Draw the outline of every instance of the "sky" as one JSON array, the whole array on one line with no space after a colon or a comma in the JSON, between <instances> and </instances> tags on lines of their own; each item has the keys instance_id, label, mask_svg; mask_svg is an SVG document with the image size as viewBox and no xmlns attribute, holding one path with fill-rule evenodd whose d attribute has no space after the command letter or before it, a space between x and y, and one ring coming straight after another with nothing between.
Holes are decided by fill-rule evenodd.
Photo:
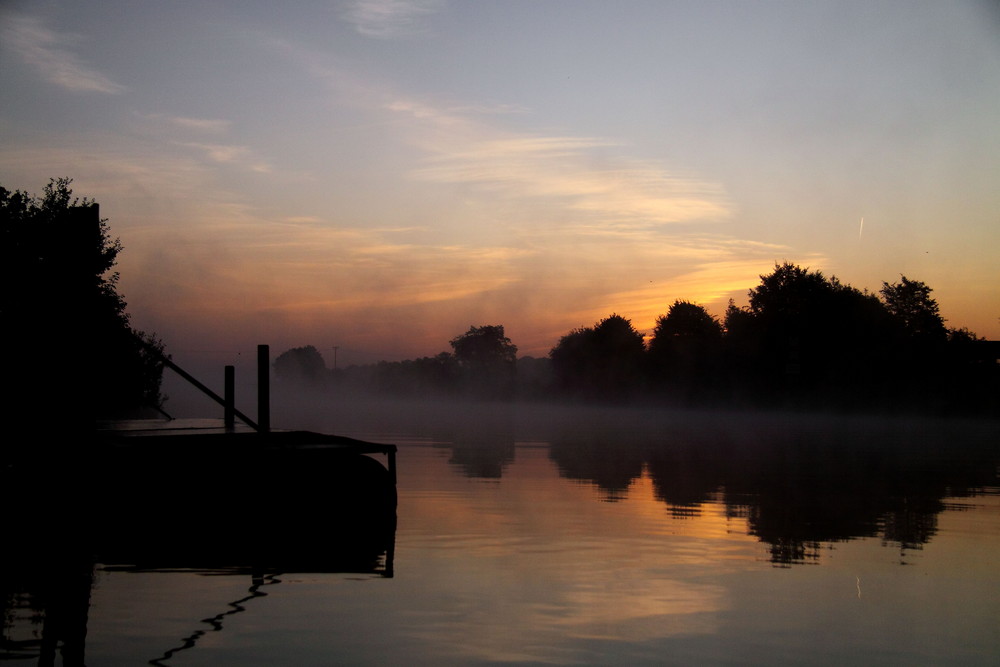
<instances>
[{"instance_id":1,"label":"sky","mask_svg":"<svg viewBox=\"0 0 1000 667\"><path fill-rule=\"evenodd\" d=\"M948 324L1000 340L1000 5L989 0L733 1L421 0L132 2L0 1L0 185L39 193L52 177L72 177L75 195L93 197L124 247L117 269L135 327L158 334L180 365L224 364L266 342L274 354L295 346L316 345L332 367L335 346L339 365L435 355L471 326L502 324L521 355L545 356L564 334L617 312L646 334L677 298L692 301L721 317L730 298L743 306L748 291L779 262L793 262L873 292L903 275L929 284Z\"/></svg>"}]
</instances>

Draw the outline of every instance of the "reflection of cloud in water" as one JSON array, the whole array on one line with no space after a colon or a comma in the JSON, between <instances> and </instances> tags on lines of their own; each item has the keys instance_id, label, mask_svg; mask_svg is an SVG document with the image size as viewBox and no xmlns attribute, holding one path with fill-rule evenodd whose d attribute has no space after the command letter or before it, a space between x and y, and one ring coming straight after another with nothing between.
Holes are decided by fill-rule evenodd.
<instances>
[{"instance_id":1,"label":"reflection of cloud in water","mask_svg":"<svg viewBox=\"0 0 1000 667\"><path fill-rule=\"evenodd\" d=\"M434 619L416 618L409 630L444 653L443 662L577 662L592 642L645 641L718 632L721 615L730 605L723 586L699 581L707 562L712 562L715 575L729 570L725 562L744 563L759 555L759 544L742 528L729 535L721 506L709 507L698 521L673 519L653 497L651 480L645 476L636 481L624 503L630 507L601 502L595 487L562 481L546 447L535 444L516 447L516 458L498 485L442 472L449 460L433 447L402 454L400 519L406 547L398 562L419 561L425 563L419 584L421 605ZM560 647L552 647L553 635L565 639ZM402 577L395 584L407 585Z\"/></svg>"},{"instance_id":2,"label":"reflection of cloud in water","mask_svg":"<svg viewBox=\"0 0 1000 667\"><path fill-rule=\"evenodd\" d=\"M694 584L672 579L652 580L644 577L645 572L636 572L631 578L608 580L605 572L601 578L589 579L578 574L565 584L577 586L563 591L549 587L546 595L533 602L502 600L490 605L496 614L488 618L468 608L461 612L438 612L437 623L422 623L424 639L446 651L445 659L486 660L493 664L508 662L575 662L573 654L591 641L640 642L689 635L705 635L719 632L719 613L728 607L723 586ZM551 646L552 634L582 643L565 645L557 651ZM426 628L434 628L434 632L428 633Z\"/></svg>"},{"instance_id":3,"label":"reflection of cloud in water","mask_svg":"<svg viewBox=\"0 0 1000 667\"><path fill-rule=\"evenodd\" d=\"M565 606L540 611L538 617L532 618L532 623L547 624L578 638L637 641L689 634L706 634L718 631L718 621L714 613L725 609L725 589L715 585L700 585L669 579L657 580L638 575L625 581L600 578L567 594Z\"/></svg>"}]
</instances>

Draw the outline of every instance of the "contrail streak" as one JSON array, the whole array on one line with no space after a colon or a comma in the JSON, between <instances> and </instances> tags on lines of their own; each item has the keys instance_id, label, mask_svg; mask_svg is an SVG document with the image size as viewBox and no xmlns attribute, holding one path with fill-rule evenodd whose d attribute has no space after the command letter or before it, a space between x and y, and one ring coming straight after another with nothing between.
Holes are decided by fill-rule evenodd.
<instances>
[{"instance_id":1,"label":"contrail streak","mask_svg":"<svg viewBox=\"0 0 1000 667\"><path fill-rule=\"evenodd\" d=\"M864 219L862 216L859 231L859 239L861 238L863 230Z\"/></svg>"}]
</instances>

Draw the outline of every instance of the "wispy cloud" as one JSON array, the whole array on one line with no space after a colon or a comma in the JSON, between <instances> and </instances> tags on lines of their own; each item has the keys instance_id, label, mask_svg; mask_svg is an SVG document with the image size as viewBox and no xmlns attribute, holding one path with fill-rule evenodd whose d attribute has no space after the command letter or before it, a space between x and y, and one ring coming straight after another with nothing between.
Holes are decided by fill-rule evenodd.
<instances>
[{"instance_id":1,"label":"wispy cloud","mask_svg":"<svg viewBox=\"0 0 1000 667\"><path fill-rule=\"evenodd\" d=\"M16 53L28 64L36 68L45 80L72 91L117 94L127 89L86 64L74 53L65 46L79 42L81 37L74 34L57 32L51 29L39 18L22 15L8 15L2 19L4 24L0 32L6 48Z\"/></svg>"},{"instance_id":2,"label":"wispy cloud","mask_svg":"<svg viewBox=\"0 0 1000 667\"><path fill-rule=\"evenodd\" d=\"M530 114L530 110L517 104L438 102L401 94L396 87L347 72L332 56L287 41L270 40L271 45L299 63L308 73L324 83L337 103L363 110L370 126L383 126L392 130L381 140L397 140L416 149L417 160L396 163L411 180L464 188L463 194L495 209L497 204L522 210L522 219L508 218L505 222L508 226L531 220L537 232L557 219L564 230L568 219L580 230L605 234L673 223L720 222L732 217L734 209L723 185L659 161L637 157L630 147L613 138L515 130L501 116Z\"/></svg>"},{"instance_id":3,"label":"wispy cloud","mask_svg":"<svg viewBox=\"0 0 1000 667\"><path fill-rule=\"evenodd\" d=\"M457 105L448 108L448 111L454 113L469 113L495 115L508 114L523 114L529 112L529 108L522 105L510 104L469 104L467 105Z\"/></svg>"},{"instance_id":4,"label":"wispy cloud","mask_svg":"<svg viewBox=\"0 0 1000 667\"><path fill-rule=\"evenodd\" d=\"M172 115L159 113L153 113L149 114L140 114L145 118L164 123L176 128L210 134L224 134L230 129L231 125L230 121L222 119L211 119Z\"/></svg>"},{"instance_id":5,"label":"wispy cloud","mask_svg":"<svg viewBox=\"0 0 1000 667\"><path fill-rule=\"evenodd\" d=\"M256 156L254 152L248 146L191 142L185 142L180 145L196 149L203 152L207 158L214 162L222 164L230 164L244 167L249 170L260 173L269 173L271 169L270 164Z\"/></svg>"},{"instance_id":6,"label":"wispy cloud","mask_svg":"<svg viewBox=\"0 0 1000 667\"><path fill-rule=\"evenodd\" d=\"M355 0L347 4L343 14L344 18L356 27L357 32L367 36L386 39L412 34L422 30L422 18L438 11L444 6L443 0Z\"/></svg>"},{"instance_id":7,"label":"wispy cloud","mask_svg":"<svg viewBox=\"0 0 1000 667\"><path fill-rule=\"evenodd\" d=\"M198 225L172 229L172 242L159 242L166 231L150 229L142 244L171 266L169 273L177 281L168 292L172 295L182 295L184 305L217 313L255 310L291 318L310 318L322 313L339 315L383 312L387 309L427 306L480 297L485 293L511 287L520 280L511 260L527 253L514 249L398 243L394 231L335 226L317 219L288 218L278 221L260 217L252 208L239 203L218 203L200 212ZM147 261L145 270L156 270ZM161 301L158 308L170 307Z\"/></svg>"},{"instance_id":8,"label":"wispy cloud","mask_svg":"<svg viewBox=\"0 0 1000 667\"><path fill-rule=\"evenodd\" d=\"M673 173L664 164L629 157L622 146L611 140L602 138L514 133L475 121L450 109L441 110L418 101L398 99L384 106L390 111L407 115L422 126L411 133L411 139L428 153L423 165L411 171L415 178L439 183L468 185L489 193L491 197L539 201L546 199L553 205L576 213L580 223L593 221L605 226L649 226L669 223L724 220L731 215L731 206L721 185L692 176Z\"/></svg>"},{"instance_id":9,"label":"wispy cloud","mask_svg":"<svg viewBox=\"0 0 1000 667\"><path fill-rule=\"evenodd\" d=\"M0 154L0 173L22 172L28 180L17 185L26 189L39 189L53 174L74 177L74 188L79 194L94 197L105 207L123 206L124 211L132 200L142 200L144 210L133 212L135 220L164 220L158 216L161 207L168 210L166 220L182 206L214 192L204 187L211 177L211 170L201 161L176 151L163 150L151 155L145 152L145 143L124 141L104 133L78 133L72 136L57 136L27 145L12 144Z\"/></svg>"}]
</instances>

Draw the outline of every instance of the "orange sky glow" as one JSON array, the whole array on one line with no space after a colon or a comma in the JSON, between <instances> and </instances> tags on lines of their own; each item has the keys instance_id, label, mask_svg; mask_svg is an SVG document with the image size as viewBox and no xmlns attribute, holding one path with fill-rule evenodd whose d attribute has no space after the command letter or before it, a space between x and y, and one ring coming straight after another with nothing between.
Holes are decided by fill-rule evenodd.
<instances>
[{"instance_id":1,"label":"orange sky glow","mask_svg":"<svg viewBox=\"0 0 1000 667\"><path fill-rule=\"evenodd\" d=\"M1 86L10 93L0 105L0 184L39 193L50 177L71 176L76 194L95 198L126 249L120 258L121 287L137 327L158 333L179 363L222 365L266 342L274 352L311 343L328 358L337 346L341 365L436 355L472 325L502 324L522 355L545 356L564 334L617 312L646 334L675 299L691 300L719 316L780 262L791 261L873 291L903 275L931 285L948 325L1000 340L1000 190L995 186L1000 167L1000 17L979 2L774 3L634 3L626 13L601 2L473 4L404 0L372 9L373 0L348 0L276 16L265 3L215 3L209 8L25 1L0 10Z\"/></svg>"}]
</instances>

